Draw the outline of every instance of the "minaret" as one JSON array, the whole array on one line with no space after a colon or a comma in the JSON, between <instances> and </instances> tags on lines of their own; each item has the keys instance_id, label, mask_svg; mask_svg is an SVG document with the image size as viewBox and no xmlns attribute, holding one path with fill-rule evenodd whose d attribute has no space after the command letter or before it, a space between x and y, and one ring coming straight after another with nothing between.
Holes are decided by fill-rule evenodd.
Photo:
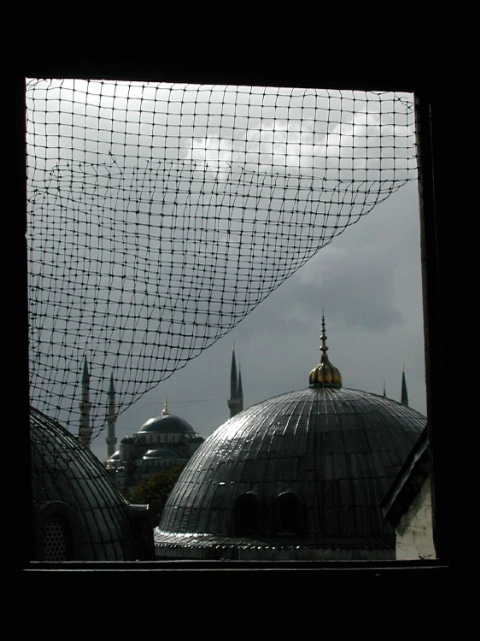
<instances>
[{"instance_id":1,"label":"minaret","mask_svg":"<svg viewBox=\"0 0 480 641\"><path fill-rule=\"evenodd\" d=\"M230 409L230 417L232 417L243 410L243 392L241 380L241 374L237 370L234 346L233 348L232 355L230 381L231 393L230 398L228 401L228 405Z\"/></svg>"},{"instance_id":2,"label":"minaret","mask_svg":"<svg viewBox=\"0 0 480 641\"><path fill-rule=\"evenodd\" d=\"M116 421L117 417L116 413L114 384L113 377L113 373L111 376L110 386L108 394L109 398L109 408L107 417L108 429L108 435L106 439L107 447L107 455L108 457L112 456L115 452L115 447L117 440L115 433Z\"/></svg>"},{"instance_id":3,"label":"minaret","mask_svg":"<svg viewBox=\"0 0 480 641\"><path fill-rule=\"evenodd\" d=\"M401 392L401 404L408 406L408 395L406 383L405 374L404 364L402 364L402 371Z\"/></svg>"},{"instance_id":4,"label":"minaret","mask_svg":"<svg viewBox=\"0 0 480 641\"><path fill-rule=\"evenodd\" d=\"M240 366L239 364L238 373L238 380L237 391L237 395L239 406L238 412L244 411L243 410L243 390L241 372Z\"/></svg>"},{"instance_id":5,"label":"minaret","mask_svg":"<svg viewBox=\"0 0 480 641\"><path fill-rule=\"evenodd\" d=\"M81 415L81 419L79 431L79 437L82 443L89 449L92 436L92 429L90 423L90 412L91 404L89 400L90 375L89 374L87 360L85 356L83 371L82 382L82 399L80 405Z\"/></svg>"}]
</instances>

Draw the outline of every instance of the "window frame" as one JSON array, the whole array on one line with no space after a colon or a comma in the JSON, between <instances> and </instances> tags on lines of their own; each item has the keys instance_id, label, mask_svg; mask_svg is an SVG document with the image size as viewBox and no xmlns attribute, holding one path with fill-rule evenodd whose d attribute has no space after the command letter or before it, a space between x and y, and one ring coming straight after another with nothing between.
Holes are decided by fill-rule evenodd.
<instances>
[{"instance_id":1,"label":"window frame","mask_svg":"<svg viewBox=\"0 0 480 641\"><path fill-rule=\"evenodd\" d=\"M450 319L456 265L450 257L450 241L446 229L450 206L449 191L453 187L445 175L447 155L444 145L449 132L443 85L440 89L431 69L419 80L408 73L396 74L390 71L385 78L373 73L329 75L304 65L270 69L267 65L204 65L191 63L177 64L149 59L145 61L131 60L127 63L109 60L91 62L46 61L36 54L29 63L22 63L13 75L9 119L13 133L9 186L13 203L14 232L16 247L15 268L19 278L9 280L10 300L16 300L21 282L25 291L9 319L12 335L19 336L12 366L16 376L9 377L7 385L14 385L14 392L6 397L18 399L21 428L18 432L19 451L29 453L28 299L27 295L26 200L25 77L81 78L143 81L325 88L413 92L418 130L419 191L424 307L426 378L429 448L432 471L433 534L437 555L436 560L420 562L337 562L275 563L274 568L285 573L314 571L326 581L339 577L343 581L352 576L385 577L402 570L409 575L449 576L459 563L450 533L450 524L454 521L450 470L454 436L450 432L453 398L447 387L449 383L446 349ZM211 572L268 572L272 564L232 562L197 562L180 563L156 561L149 563L122 564L122 570L176 571L181 574L195 574L207 569ZM21 510L25 518L16 541L18 548L18 569L31 576L33 552L32 509ZM31 506L29 458L25 455L24 485L21 490L22 506ZM118 564L69 564L68 571L95 572L106 568L119 569ZM35 564L35 573L57 569L50 564Z\"/></svg>"}]
</instances>

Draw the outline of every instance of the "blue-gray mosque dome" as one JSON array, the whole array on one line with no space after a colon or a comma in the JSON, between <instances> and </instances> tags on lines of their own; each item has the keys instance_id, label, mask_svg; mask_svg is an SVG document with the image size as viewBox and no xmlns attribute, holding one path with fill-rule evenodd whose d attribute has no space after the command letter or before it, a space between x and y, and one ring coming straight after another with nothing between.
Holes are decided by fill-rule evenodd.
<instances>
[{"instance_id":1,"label":"blue-gray mosque dome","mask_svg":"<svg viewBox=\"0 0 480 641\"><path fill-rule=\"evenodd\" d=\"M161 415L148 419L140 428L139 433L177 434L195 434L195 432L191 425L185 420L175 415L169 413L166 398Z\"/></svg>"},{"instance_id":2,"label":"blue-gray mosque dome","mask_svg":"<svg viewBox=\"0 0 480 641\"><path fill-rule=\"evenodd\" d=\"M35 561L114 561L147 560L153 558L152 522L147 506L132 505L127 502L101 463L89 449L77 438L56 421L31 407L30 414L30 430L34 537L35 543Z\"/></svg>"},{"instance_id":3,"label":"blue-gray mosque dome","mask_svg":"<svg viewBox=\"0 0 480 641\"><path fill-rule=\"evenodd\" d=\"M238 413L221 426L200 446L182 472L168 500L155 533L156 558L223 558L281 560L392 559L395 555L395 535L393 527L383 516L380 503L426 424L426 417L404 404L375 394L343 387L339 370L330 363L327 354L325 329L323 324L321 363L310 372L308 388L274 397Z\"/></svg>"},{"instance_id":4,"label":"blue-gray mosque dome","mask_svg":"<svg viewBox=\"0 0 480 641\"><path fill-rule=\"evenodd\" d=\"M106 468L115 480L116 484L123 490L129 491L141 482L151 477L157 473L161 473L173 468L183 467L187 462L193 453L204 440L192 427L187 421L169 412L166 398L161 415L148 419L135 434L121 438L119 451L112 454L105 463Z\"/></svg>"},{"instance_id":5,"label":"blue-gray mosque dome","mask_svg":"<svg viewBox=\"0 0 480 641\"><path fill-rule=\"evenodd\" d=\"M194 429L192 427L186 420L174 415L169 414L167 415L161 415L147 420L141 427L139 431L143 433L146 432L150 433L154 432L161 433L194 433Z\"/></svg>"}]
</instances>

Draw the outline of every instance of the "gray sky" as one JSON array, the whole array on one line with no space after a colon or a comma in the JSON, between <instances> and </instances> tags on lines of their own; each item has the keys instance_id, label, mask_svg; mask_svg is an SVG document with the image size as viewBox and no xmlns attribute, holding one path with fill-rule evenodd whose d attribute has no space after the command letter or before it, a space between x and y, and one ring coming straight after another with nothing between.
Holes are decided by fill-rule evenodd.
<instances>
[{"instance_id":1,"label":"gray sky","mask_svg":"<svg viewBox=\"0 0 480 641\"><path fill-rule=\"evenodd\" d=\"M31 259L31 397L50 411L60 411L74 432L79 421L79 384L85 355L90 362L92 412L105 423L108 382L114 372L118 406L131 406L118 417L117 438L137 432L145 420L160 414L166 396L170 412L186 419L205 438L228 418L229 377L233 343L242 374L245 408L270 397L306 387L310 370L318 363L322 312L326 319L330 360L341 370L345 386L381 394L399 400L402 366L404 362L411 407L425 413L423 322L421 294L418 195L413 179L415 162L411 97L279 89L31 80L28 93L29 188L30 192L29 245ZM212 346L212 332L225 329L240 310L253 308L248 316ZM155 387L174 366L175 357L182 364L191 345L197 353L204 343L211 346ZM102 461L106 457L105 430L93 440L92 449ZM294 270L293 274L255 308L265 292ZM364 213L392 189L393 193L366 215ZM294 271L319 246L319 252ZM344 229L324 247L324 240Z\"/></svg>"},{"instance_id":2,"label":"gray sky","mask_svg":"<svg viewBox=\"0 0 480 641\"><path fill-rule=\"evenodd\" d=\"M400 401L402 365L404 365L411 407L426 414L423 314L420 266L420 235L417 185L412 182L406 185L324 248L264 301L232 331L142 398L117 419L117 438L136 433L146 419L160 414L166 396L170 413L185 419L205 438L229 418L228 400L230 392L229 382L232 348L234 343L237 362L241 366L245 408L276 395L307 387L309 371L319 362L321 316L325 314L330 361L341 370L344 387L382 394L385 385L387 397ZM100 434L92 443L92 450L103 461L106 457L105 434Z\"/></svg>"}]
</instances>

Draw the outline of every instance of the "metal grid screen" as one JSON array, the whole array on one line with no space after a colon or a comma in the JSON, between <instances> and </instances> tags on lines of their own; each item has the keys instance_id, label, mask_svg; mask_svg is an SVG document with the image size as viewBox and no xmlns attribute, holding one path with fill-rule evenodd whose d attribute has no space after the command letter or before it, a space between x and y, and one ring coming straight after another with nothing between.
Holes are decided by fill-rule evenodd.
<instances>
[{"instance_id":1,"label":"metal grid screen","mask_svg":"<svg viewBox=\"0 0 480 641\"><path fill-rule=\"evenodd\" d=\"M28 79L26 86L27 124L30 387L31 405L79 433L82 371L87 362L90 384L90 417L94 439L107 427L109 383L114 378L118 414L230 331L268 295L326 245L406 183L417 178L413 95L312 89L73 80Z\"/></svg>"}]
</instances>

